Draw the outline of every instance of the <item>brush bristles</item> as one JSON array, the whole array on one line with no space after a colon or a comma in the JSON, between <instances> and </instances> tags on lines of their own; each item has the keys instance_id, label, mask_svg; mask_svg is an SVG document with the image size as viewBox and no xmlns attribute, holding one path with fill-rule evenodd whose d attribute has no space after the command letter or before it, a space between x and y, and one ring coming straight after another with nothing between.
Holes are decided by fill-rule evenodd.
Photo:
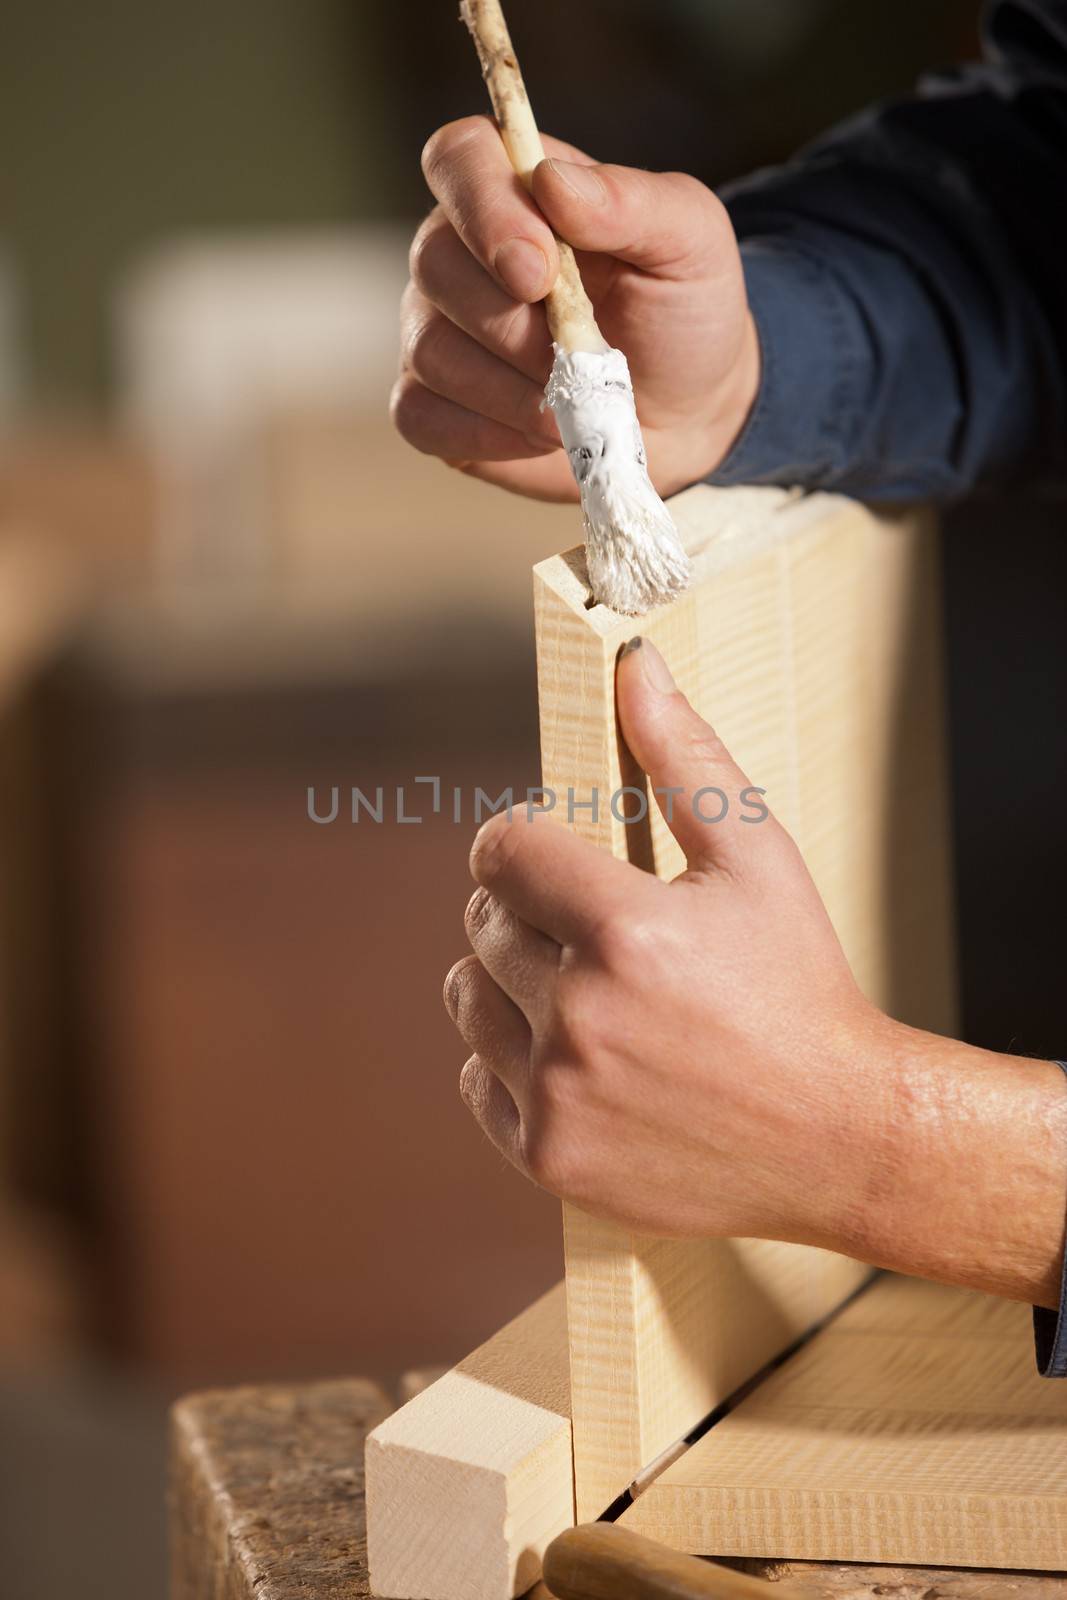
<instances>
[{"instance_id":1,"label":"brush bristles","mask_svg":"<svg viewBox=\"0 0 1067 1600\"><path fill-rule=\"evenodd\" d=\"M588 573L595 600L624 615L640 615L670 601L689 585L690 564L668 511L649 479L627 363L621 351L565 352L558 348L546 392L546 402L554 413L579 488L586 532Z\"/></svg>"},{"instance_id":2,"label":"brush bristles","mask_svg":"<svg viewBox=\"0 0 1067 1600\"><path fill-rule=\"evenodd\" d=\"M595 599L622 615L637 616L669 602L688 587L692 570L670 515L646 476L633 475L632 481L623 485L614 474L605 494L582 495L589 580Z\"/></svg>"}]
</instances>

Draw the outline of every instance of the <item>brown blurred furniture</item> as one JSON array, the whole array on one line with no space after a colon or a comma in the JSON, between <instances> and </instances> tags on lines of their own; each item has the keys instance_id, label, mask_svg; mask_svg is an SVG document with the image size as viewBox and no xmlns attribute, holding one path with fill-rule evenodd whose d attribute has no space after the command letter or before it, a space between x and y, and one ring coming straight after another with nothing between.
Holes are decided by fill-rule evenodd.
<instances>
[{"instance_id":1,"label":"brown blurred furniture","mask_svg":"<svg viewBox=\"0 0 1067 1600\"><path fill-rule=\"evenodd\" d=\"M170 1515L172 1569L170 1600L359 1600L369 1594L365 1541L363 1451L366 1434L391 1408L385 1393L369 1380L355 1378L301 1385L246 1387L193 1395L175 1406L172 1425ZM554 1589L539 1585L534 1595L571 1600L751 1600L760 1593L755 1579L786 1583L785 1593L802 1593L811 1600L903 1600L1067 1600L1067 1577L1056 1574L748 1560L729 1561L724 1568L678 1554L603 1522L567 1532L548 1551L545 1568Z\"/></svg>"},{"instance_id":2,"label":"brown blurred furniture","mask_svg":"<svg viewBox=\"0 0 1067 1600\"><path fill-rule=\"evenodd\" d=\"M146 572L149 560L149 544L157 506L157 485L154 470L143 447L103 425L43 423L21 427L0 437L0 528L29 530L38 548L45 546L62 554L71 575L120 578Z\"/></svg>"},{"instance_id":3,"label":"brown blurred furniture","mask_svg":"<svg viewBox=\"0 0 1067 1600\"><path fill-rule=\"evenodd\" d=\"M90 427L39 427L0 439L0 1320L7 1345L42 1349L68 1337L67 1255L87 1269L76 1286L84 1335L168 1388L364 1368L383 1373L462 1355L558 1275L560 1247L553 1202L512 1178L468 1118L455 1089L463 1054L440 1001L441 978L462 949L473 792L537 783L536 694L527 642L531 560L572 537L574 511L514 501L406 449L383 412L372 420L345 406L308 407L258 423L250 443L255 521L274 555L246 584L169 585L157 538L177 514L170 491L136 443ZM462 825L444 814L418 827L348 823L347 784L393 793L421 773L465 791ZM306 788L342 785L341 817L333 828L308 821ZM221 517L243 498L221 457L207 499ZM396 1195L392 1172L415 1174Z\"/></svg>"},{"instance_id":4,"label":"brown blurred furniture","mask_svg":"<svg viewBox=\"0 0 1067 1600\"><path fill-rule=\"evenodd\" d=\"M75 1070L63 1034L64 997L58 973L61 931L57 900L58 865L53 824L63 801L51 784L46 711L42 686L78 631L100 586L139 569L150 525L151 474L141 453L102 430L69 426L6 431L0 442L0 1361L20 1368L53 1362L80 1346L87 1324L84 1239L74 1218L75 1161L72 1157L70 1079Z\"/></svg>"},{"instance_id":5,"label":"brown blurred furniture","mask_svg":"<svg viewBox=\"0 0 1067 1600\"><path fill-rule=\"evenodd\" d=\"M456 1088L463 1052L439 997L444 975L463 950L473 792L537 783L533 674L504 637L465 657L461 625L408 637L391 624L392 656L369 630L349 627L327 663L325 632L234 618L232 627L148 612L101 619L70 677L72 907L68 927L77 958L92 1124L87 1126L91 1180L104 1241L108 1345L123 1359L180 1390L211 1384L366 1370L388 1377L432 1360L456 1361L560 1272L554 1202L507 1171L466 1113ZM349 821L348 785L385 789L384 822ZM337 821L317 826L306 814L309 785L327 810L332 785L342 790ZM392 796L401 785L422 825L398 825ZM446 810L436 817L419 774L440 775ZM446 808L455 785L465 796L461 825Z\"/></svg>"}]
</instances>

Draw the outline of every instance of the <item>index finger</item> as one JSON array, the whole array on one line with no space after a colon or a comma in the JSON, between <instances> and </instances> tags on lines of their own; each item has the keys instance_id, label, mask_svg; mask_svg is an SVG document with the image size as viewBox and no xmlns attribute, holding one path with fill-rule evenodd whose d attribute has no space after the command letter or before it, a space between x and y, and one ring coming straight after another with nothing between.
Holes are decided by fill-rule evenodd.
<instances>
[{"instance_id":1,"label":"index finger","mask_svg":"<svg viewBox=\"0 0 1067 1600\"><path fill-rule=\"evenodd\" d=\"M470 116L445 125L433 134L422 151L422 167L429 188L472 255L516 299L530 303L541 299L555 281L559 266L558 251L550 226L512 168L495 123L487 116ZM589 165L590 157L557 140L545 139L552 153Z\"/></svg>"},{"instance_id":2,"label":"index finger","mask_svg":"<svg viewBox=\"0 0 1067 1600\"><path fill-rule=\"evenodd\" d=\"M623 909L632 910L635 894L662 887L655 879L577 835L544 813L529 814L518 808L512 816L495 815L477 833L469 862L474 879L521 919L562 945L577 945L593 940Z\"/></svg>"}]
</instances>

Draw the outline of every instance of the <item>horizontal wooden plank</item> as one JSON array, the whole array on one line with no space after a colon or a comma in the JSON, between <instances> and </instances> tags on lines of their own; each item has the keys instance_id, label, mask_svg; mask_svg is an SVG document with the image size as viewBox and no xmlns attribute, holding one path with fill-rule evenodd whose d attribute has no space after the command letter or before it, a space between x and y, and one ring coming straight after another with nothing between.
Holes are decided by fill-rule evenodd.
<instances>
[{"instance_id":1,"label":"horizontal wooden plank","mask_svg":"<svg viewBox=\"0 0 1067 1600\"><path fill-rule=\"evenodd\" d=\"M546 1544L574 1521L566 1309L562 1283L378 1426L366 1441L366 1469L370 1573L375 1592L395 1600L511 1600L537 1580Z\"/></svg>"},{"instance_id":2,"label":"horizontal wooden plank","mask_svg":"<svg viewBox=\"0 0 1067 1600\"><path fill-rule=\"evenodd\" d=\"M365 1550L362 1454L365 1430L387 1410L387 1398L373 1382L355 1380L246 1387L201 1394L180 1402L174 1413L170 1507L172 1567L171 1600L366 1600L370 1593ZM726 1563L759 1578L801 1585L812 1600L964 1600L1067 1600L1067 1576L950 1569L729 1558ZM532 1592L539 1600L552 1600L541 1584Z\"/></svg>"},{"instance_id":3,"label":"horizontal wooden plank","mask_svg":"<svg viewBox=\"0 0 1067 1600\"><path fill-rule=\"evenodd\" d=\"M1046 1382L1035 1373L1029 1307L911 1279L887 1277L878 1281L661 1475L625 1515L626 1525L688 1552L860 1562L916 1563L1004 1568L1067 1568L1067 1385Z\"/></svg>"}]
</instances>

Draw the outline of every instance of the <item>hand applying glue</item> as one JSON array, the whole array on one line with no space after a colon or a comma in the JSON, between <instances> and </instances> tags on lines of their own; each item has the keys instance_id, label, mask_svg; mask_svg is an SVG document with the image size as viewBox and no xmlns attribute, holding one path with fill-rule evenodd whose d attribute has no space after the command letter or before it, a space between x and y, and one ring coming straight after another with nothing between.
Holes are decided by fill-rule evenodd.
<instances>
[{"instance_id":1,"label":"hand applying glue","mask_svg":"<svg viewBox=\"0 0 1067 1600\"><path fill-rule=\"evenodd\" d=\"M446 125L431 137L422 156L428 184L439 202L418 230L411 247L411 275L401 312L401 372L393 394L393 416L400 431L414 447L462 466L467 473L540 500L577 500L577 491L552 415L540 408L553 361L541 300L556 272L557 258L552 228L572 241L604 335L627 352L654 484L666 496L708 474L725 455L749 412L759 381L758 341L746 302L739 254L727 214L712 192L688 175L600 165L571 146L545 136L548 159L533 172L534 203L515 177L490 119L476 116Z\"/></svg>"},{"instance_id":2,"label":"hand applying glue","mask_svg":"<svg viewBox=\"0 0 1067 1600\"><path fill-rule=\"evenodd\" d=\"M411 244L411 275L401 312L401 372L393 394L393 415L400 432L418 449L462 465L468 473L538 499L575 500L578 494L552 416L540 408L553 360L541 301L559 265L552 229L572 241L603 332L611 343L625 348L635 388L653 481L664 496L702 478L720 462L744 423L759 385L759 343L746 301L740 257L729 218L713 192L685 173L656 173L606 164L545 135L548 158L533 172L533 201L517 180L491 120L476 115L445 125L430 138L423 153L424 173L437 202Z\"/></svg>"},{"instance_id":3,"label":"hand applying glue","mask_svg":"<svg viewBox=\"0 0 1067 1600\"><path fill-rule=\"evenodd\" d=\"M556 419L573 471L582 508L588 578L594 599L622 614L637 615L666 604L689 585L690 563L672 518L649 477L631 377L624 353L608 343L599 327L571 244L558 237L555 241L558 270L544 297L547 326L553 342L554 363L544 396ZM534 172L545 159L545 150L499 0L461 0L460 13L472 36L496 118L500 138L517 179L530 191Z\"/></svg>"},{"instance_id":4,"label":"hand applying glue","mask_svg":"<svg viewBox=\"0 0 1067 1600\"><path fill-rule=\"evenodd\" d=\"M978 1049L897 1024L870 1004L858 990L821 900L792 839L772 816L753 824L735 803L718 824L705 821L688 801L703 786L716 786L734 801L750 782L676 688L664 660L647 640L627 649L617 670L618 711L626 743L659 792L674 791L666 819L687 857L688 869L669 885L579 839L550 816L491 819L476 837L470 863L479 886L467 909L466 927L474 953L456 964L445 983L446 1004L472 1054L463 1069L460 1092L491 1141L529 1178L583 1208L646 1234L768 1237L829 1247L883 1266L1045 1305L1057 1305L1067 1111L1060 1067Z\"/></svg>"},{"instance_id":5,"label":"hand applying glue","mask_svg":"<svg viewBox=\"0 0 1067 1600\"><path fill-rule=\"evenodd\" d=\"M545 270L537 273L537 299L543 299L554 359L545 391L573 471L582 508L592 597L631 617L668 602L688 584L689 564L674 525L651 479L626 357L600 329L572 246L545 229L553 257L523 237L507 238L493 254L493 271L522 277L539 255ZM536 174L548 165L498 0L462 0L461 11L475 39L512 174L537 198ZM405 424L405 410L427 402L401 378L394 396L394 413L401 431L418 443L418 420L413 433ZM742 317L743 338L753 378L758 365L752 319Z\"/></svg>"}]
</instances>

